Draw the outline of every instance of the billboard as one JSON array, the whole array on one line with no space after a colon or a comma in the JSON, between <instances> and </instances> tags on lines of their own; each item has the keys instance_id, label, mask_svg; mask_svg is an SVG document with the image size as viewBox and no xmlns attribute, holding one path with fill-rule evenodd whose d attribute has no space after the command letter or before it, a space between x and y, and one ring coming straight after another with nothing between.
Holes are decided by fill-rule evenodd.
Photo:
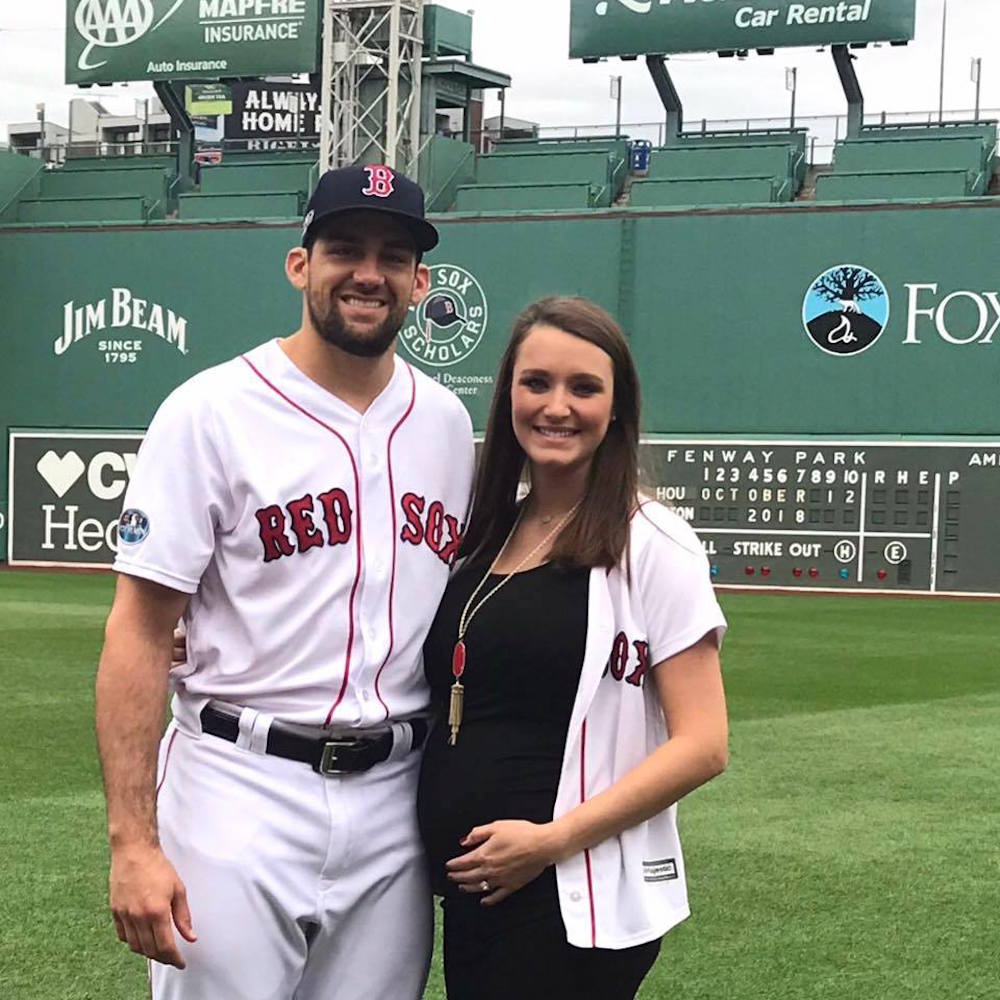
<instances>
[{"instance_id":1,"label":"billboard","mask_svg":"<svg viewBox=\"0 0 1000 1000\"><path fill-rule=\"evenodd\" d=\"M319 27L319 0L67 0L66 83L106 83L122 81L175 79L186 80L257 76L315 71L318 63Z\"/></svg>"},{"instance_id":2,"label":"billboard","mask_svg":"<svg viewBox=\"0 0 1000 1000\"><path fill-rule=\"evenodd\" d=\"M859 0L855 2L760 0L751 4L741 0L572 0L570 56L576 58L786 47L884 41L908 41L914 38L916 0Z\"/></svg>"},{"instance_id":3,"label":"billboard","mask_svg":"<svg viewBox=\"0 0 1000 1000\"><path fill-rule=\"evenodd\" d=\"M72 432L54 430L38 432L11 432L9 443L9 495L8 560L11 565L94 568L110 566L117 550L117 533L123 498L143 435L126 433Z\"/></svg>"},{"instance_id":4,"label":"billboard","mask_svg":"<svg viewBox=\"0 0 1000 1000\"><path fill-rule=\"evenodd\" d=\"M224 125L225 139L238 149L245 148L252 151L283 149L318 149L321 126L321 96L318 90L309 84L284 83L261 81L241 81L233 84L231 89L232 107L226 114Z\"/></svg>"}]
</instances>

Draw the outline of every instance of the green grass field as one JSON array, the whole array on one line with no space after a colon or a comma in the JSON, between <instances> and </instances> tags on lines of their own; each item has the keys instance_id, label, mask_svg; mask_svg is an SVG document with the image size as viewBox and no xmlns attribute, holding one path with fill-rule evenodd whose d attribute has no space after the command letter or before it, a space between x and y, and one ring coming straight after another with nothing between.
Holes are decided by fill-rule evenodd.
<instances>
[{"instance_id":1,"label":"green grass field","mask_svg":"<svg viewBox=\"0 0 1000 1000\"><path fill-rule=\"evenodd\" d=\"M681 822L688 863L693 917L667 937L657 966L640 995L647 1000L994 1000L1000 996L997 923L1000 876L1000 607L996 603L729 595L723 601L732 626L724 657L732 721L732 754L729 772L682 805ZM92 732L93 676L112 584L110 577L0 572L0 874L0 999L8 1000L114 1000L145 997L145 965L116 941L105 908L106 855L100 782ZM426 998L443 999L440 973L435 970Z\"/></svg>"}]
</instances>

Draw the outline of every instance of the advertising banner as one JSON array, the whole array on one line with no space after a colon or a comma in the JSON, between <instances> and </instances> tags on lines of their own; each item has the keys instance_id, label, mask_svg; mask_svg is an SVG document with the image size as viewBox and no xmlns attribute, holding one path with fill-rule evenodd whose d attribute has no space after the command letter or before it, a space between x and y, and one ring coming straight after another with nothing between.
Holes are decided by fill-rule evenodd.
<instances>
[{"instance_id":1,"label":"advertising banner","mask_svg":"<svg viewBox=\"0 0 1000 1000\"><path fill-rule=\"evenodd\" d=\"M13 432L9 436L9 520L7 541L8 561L12 566L57 566L80 568L108 567L115 557L122 501L142 438L142 434L56 431Z\"/></svg>"},{"instance_id":2,"label":"advertising banner","mask_svg":"<svg viewBox=\"0 0 1000 1000\"><path fill-rule=\"evenodd\" d=\"M231 89L228 85L217 83L210 84L193 84L185 87L185 109L193 117L228 115L232 112L232 100Z\"/></svg>"},{"instance_id":3,"label":"advertising banner","mask_svg":"<svg viewBox=\"0 0 1000 1000\"><path fill-rule=\"evenodd\" d=\"M252 151L286 149L318 149L321 126L321 99L319 91L308 84L282 83L258 81L241 81L233 84L231 90L232 107L226 114L224 125L225 137L236 149L246 149Z\"/></svg>"},{"instance_id":4,"label":"advertising banner","mask_svg":"<svg viewBox=\"0 0 1000 1000\"><path fill-rule=\"evenodd\" d=\"M318 61L319 25L319 0L67 0L66 83L91 83L169 79L191 80L257 76L315 71Z\"/></svg>"},{"instance_id":5,"label":"advertising banner","mask_svg":"<svg viewBox=\"0 0 1000 1000\"><path fill-rule=\"evenodd\" d=\"M908 41L914 38L916 0L856 0L790 2L786 0L671 0L572 0L570 57L587 59L618 55L669 54L674 53L841 44L882 41Z\"/></svg>"}]
</instances>

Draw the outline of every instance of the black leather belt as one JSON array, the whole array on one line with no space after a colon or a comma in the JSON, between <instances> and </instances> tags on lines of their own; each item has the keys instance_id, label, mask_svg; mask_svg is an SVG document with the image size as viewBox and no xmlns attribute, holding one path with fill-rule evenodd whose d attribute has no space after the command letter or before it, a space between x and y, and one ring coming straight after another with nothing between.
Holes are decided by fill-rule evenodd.
<instances>
[{"instance_id":1,"label":"black leather belt","mask_svg":"<svg viewBox=\"0 0 1000 1000\"><path fill-rule=\"evenodd\" d=\"M363 772L388 759L393 748L394 736L391 730L382 731L377 735L337 736L327 733L312 737L283 726L281 722L275 721L270 725L267 737L266 753L287 759L309 764L316 772L325 775ZM239 735L239 717L208 704L200 714L203 732L236 743ZM428 723L422 718L407 719L413 733L411 752L420 748L426 739Z\"/></svg>"}]
</instances>

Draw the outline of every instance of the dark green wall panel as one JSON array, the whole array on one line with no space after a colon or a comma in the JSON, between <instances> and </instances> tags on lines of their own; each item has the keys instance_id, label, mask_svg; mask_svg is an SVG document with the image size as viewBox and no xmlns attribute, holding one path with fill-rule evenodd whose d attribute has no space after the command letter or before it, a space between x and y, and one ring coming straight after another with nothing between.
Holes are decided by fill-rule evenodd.
<instances>
[{"instance_id":1,"label":"dark green wall panel","mask_svg":"<svg viewBox=\"0 0 1000 1000\"><path fill-rule=\"evenodd\" d=\"M712 434L996 435L1000 430L1000 329L987 333L1000 318L1000 270L994 260L1000 200L953 206L800 207L762 211L598 213L576 217L441 218L442 245L431 257L436 295L451 302L459 318L428 323L426 311L411 316L401 349L406 358L428 356L427 329L436 363L421 366L461 395L479 428L485 423L494 371L516 313L545 293L588 294L620 317L630 334L644 384L646 432ZM141 228L0 230L0 440L5 466L8 428L144 428L163 396L187 377L267 338L289 333L299 324L300 299L283 278L283 258L298 236L296 225L164 225ZM860 264L878 274L888 291L891 312L883 334L864 353L836 357L819 349L805 332L802 300L819 274L839 264ZM65 303L78 308L105 302L105 321L111 323L115 287L146 300L161 307L184 319L184 351L148 330L98 329L57 355L53 343L63 335ZM929 310L957 291L946 312L945 330L958 344L943 339L930 316L916 319L916 343L907 343L909 284L937 285L920 293L918 306ZM100 341L137 341L141 346L132 364L110 360ZM6 481L0 482L0 513L6 502Z\"/></svg>"},{"instance_id":2,"label":"dark green wall panel","mask_svg":"<svg viewBox=\"0 0 1000 1000\"><path fill-rule=\"evenodd\" d=\"M752 214L693 215L638 219L636 227L636 287L632 344L642 363L647 429L652 432L862 434L994 434L1000 427L1000 328L987 344L988 329L1000 316L982 293L998 294L1000 271L988 247L995 245L1000 204L971 209L803 210L796 208ZM816 348L802 325L803 299L815 278L836 264L862 264L883 279L891 304L886 331L864 353L836 358ZM980 341L961 345L944 341L931 317L916 318L916 344L907 344L909 284L938 284L938 293L920 292L917 308L932 308L953 292L978 293L990 319ZM956 339L970 338L980 324L979 304L963 294L947 305L943 327Z\"/></svg>"}]
</instances>

